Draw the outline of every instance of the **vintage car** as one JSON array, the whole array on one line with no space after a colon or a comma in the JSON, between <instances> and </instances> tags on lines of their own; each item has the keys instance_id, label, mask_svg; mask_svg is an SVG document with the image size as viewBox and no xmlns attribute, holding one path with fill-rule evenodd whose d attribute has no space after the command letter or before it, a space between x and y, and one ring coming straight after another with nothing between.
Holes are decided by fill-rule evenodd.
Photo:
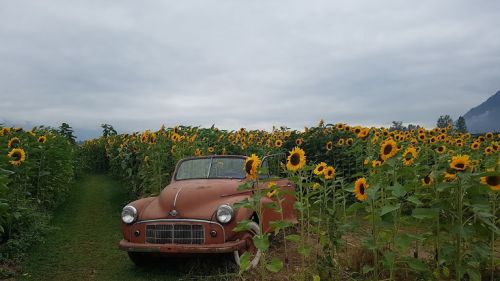
<instances>
[{"instance_id":1,"label":"vintage car","mask_svg":"<svg viewBox=\"0 0 500 281\"><path fill-rule=\"evenodd\" d=\"M234 204L248 197L259 188L266 188L266 181L273 180L280 188L294 190L294 186L280 174L284 153L262 158L261 164L266 172L259 175L259 186L254 180L252 189L237 190L246 181L244 168L246 156L221 156L217 155L187 158L182 160L177 164L170 184L166 186L158 196L145 198L134 201L124 207L121 214L122 220L121 228L124 239L120 241L119 247L127 252L131 260L138 265L144 264L149 256L172 256L182 254L233 253L235 262L239 264L240 256L246 251L250 251L252 255L251 265L255 266L259 262L260 253L253 245L252 236L260 232L259 221L261 219L264 232L272 231L269 222L282 219L282 215L274 210L266 209L260 219L252 210L244 208L233 208ZM296 223L297 219L293 205L296 198L287 191L282 204L284 219ZM235 232L234 229L241 220L252 220L251 231ZM276 198L264 196L261 204L271 203Z\"/></svg>"}]
</instances>

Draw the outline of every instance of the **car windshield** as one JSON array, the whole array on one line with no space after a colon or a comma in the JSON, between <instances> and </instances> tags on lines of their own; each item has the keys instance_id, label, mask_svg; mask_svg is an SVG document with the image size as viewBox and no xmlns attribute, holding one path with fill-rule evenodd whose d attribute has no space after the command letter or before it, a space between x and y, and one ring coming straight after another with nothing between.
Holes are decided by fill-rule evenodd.
<instances>
[{"instance_id":1,"label":"car windshield","mask_svg":"<svg viewBox=\"0 0 500 281\"><path fill-rule=\"evenodd\" d=\"M227 157L214 157L210 158L189 159L182 161L177 170L176 176L176 180L216 178L234 178L241 179L245 178L244 166L245 160L244 158Z\"/></svg>"}]
</instances>

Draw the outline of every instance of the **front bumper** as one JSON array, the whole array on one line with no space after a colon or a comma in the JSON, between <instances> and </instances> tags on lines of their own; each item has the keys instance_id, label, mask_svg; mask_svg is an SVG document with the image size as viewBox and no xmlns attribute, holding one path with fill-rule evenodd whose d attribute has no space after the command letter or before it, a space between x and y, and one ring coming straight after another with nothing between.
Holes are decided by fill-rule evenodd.
<instances>
[{"instance_id":1,"label":"front bumper","mask_svg":"<svg viewBox=\"0 0 500 281\"><path fill-rule=\"evenodd\" d=\"M228 253L245 248L246 246L246 240L231 241L223 243L217 244L192 245L180 244L156 244L134 243L128 241L124 239L119 242L119 248L126 251L131 252L163 253L182 254L214 253Z\"/></svg>"}]
</instances>

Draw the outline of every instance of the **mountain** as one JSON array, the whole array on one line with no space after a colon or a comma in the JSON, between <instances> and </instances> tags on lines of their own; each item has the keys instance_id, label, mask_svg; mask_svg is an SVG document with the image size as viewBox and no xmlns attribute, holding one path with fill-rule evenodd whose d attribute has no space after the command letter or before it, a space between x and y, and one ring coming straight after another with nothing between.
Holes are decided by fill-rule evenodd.
<instances>
[{"instance_id":1,"label":"mountain","mask_svg":"<svg viewBox=\"0 0 500 281\"><path fill-rule=\"evenodd\" d=\"M484 102L478 106L473 108L467 112L464 116L468 130L472 133L499 132L500 132L500 91L499 91Z\"/></svg>"}]
</instances>

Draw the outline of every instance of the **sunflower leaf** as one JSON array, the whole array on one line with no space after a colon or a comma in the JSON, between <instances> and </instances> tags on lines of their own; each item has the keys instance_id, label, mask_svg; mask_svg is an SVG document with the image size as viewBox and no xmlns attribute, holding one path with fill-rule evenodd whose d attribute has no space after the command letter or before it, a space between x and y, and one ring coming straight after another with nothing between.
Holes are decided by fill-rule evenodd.
<instances>
[{"instance_id":1,"label":"sunflower leaf","mask_svg":"<svg viewBox=\"0 0 500 281\"><path fill-rule=\"evenodd\" d=\"M394 205L389 205L383 206L381 210L379 215L382 216L386 214L394 211L400 209L401 204L398 204Z\"/></svg>"}]
</instances>

